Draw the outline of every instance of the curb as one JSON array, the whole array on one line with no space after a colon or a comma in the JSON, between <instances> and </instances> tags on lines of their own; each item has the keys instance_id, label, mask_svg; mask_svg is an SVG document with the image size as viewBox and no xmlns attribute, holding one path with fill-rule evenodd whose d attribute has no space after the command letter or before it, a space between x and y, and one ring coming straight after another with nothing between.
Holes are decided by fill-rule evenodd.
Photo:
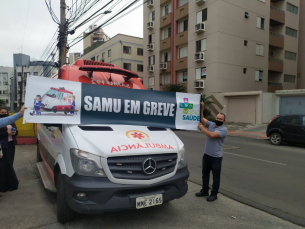
<instances>
[{"instance_id":1,"label":"curb","mask_svg":"<svg viewBox=\"0 0 305 229\"><path fill-rule=\"evenodd\" d=\"M35 144L37 143L37 139L34 137L30 137L28 138L16 138L18 146L19 145L30 145Z\"/></svg>"}]
</instances>

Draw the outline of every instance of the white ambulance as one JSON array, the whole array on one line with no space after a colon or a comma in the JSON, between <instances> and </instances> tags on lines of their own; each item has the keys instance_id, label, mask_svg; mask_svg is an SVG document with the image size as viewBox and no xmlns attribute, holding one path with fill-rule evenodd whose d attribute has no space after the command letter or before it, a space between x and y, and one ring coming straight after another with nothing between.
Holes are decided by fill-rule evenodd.
<instances>
[{"instance_id":1,"label":"white ambulance","mask_svg":"<svg viewBox=\"0 0 305 229\"><path fill-rule=\"evenodd\" d=\"M86 214L97 214L109 211L115 211L133 209L139 209L159 205L174 199L180 198L186 194L188 189L187 180L189 176L186 153L183 142L170 129L141 126L119 125L81 125L59 124L37 124L37 163L44 185L48 190L57 192L57 215L58 221L64 223L73 219L74 212ZM119 85L135 89L145 89L141 81L135 73L119 68L111 64L85 60L78 60L72 65L64 66L59 70L58 79L112 86ZM111 72L111 81L108 80Z\"/></svg>"}]
</instances>

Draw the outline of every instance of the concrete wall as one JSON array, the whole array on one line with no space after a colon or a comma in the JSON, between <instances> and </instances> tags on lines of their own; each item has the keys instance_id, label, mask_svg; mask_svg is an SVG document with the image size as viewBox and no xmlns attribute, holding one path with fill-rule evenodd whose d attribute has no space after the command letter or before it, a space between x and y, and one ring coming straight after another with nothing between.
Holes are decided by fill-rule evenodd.
<instances>
[{"instance_id":1,"label":"concrete wall","mask_svg":"<svg viewBox=\"0 0 305 229\"><path fill-rule=\"evenodd\" d=\"M263 93L262 100L262 123L268 123L274 116L278 114L276 108L277 110L277 102L278 104L277 96L273 93Z\"/></svg>"}]
</instances>

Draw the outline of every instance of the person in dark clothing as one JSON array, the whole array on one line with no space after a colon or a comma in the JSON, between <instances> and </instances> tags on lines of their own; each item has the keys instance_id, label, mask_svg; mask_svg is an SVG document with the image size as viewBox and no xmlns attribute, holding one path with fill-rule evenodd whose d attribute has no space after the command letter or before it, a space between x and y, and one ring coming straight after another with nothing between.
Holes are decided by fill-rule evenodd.
<instances>
[{"instance_id":1,"label":"person in dark clothing","mask_svg":"<svg viewBox=\"0 0 305 229\"><path fill-rule=\"evenodd\" d=\"M15 145L17 144L16 137L18 133L15 123L11 123L5 127L0 128L0 139L2 151L3 156L0 159L0 192L12 191L13 190L17 189L19 183L13 167L13 165L15 154ZM0 111L0 118L4 118L8 116L8 112L7 108L1 106Z\"/></svg>"}]
</instances>

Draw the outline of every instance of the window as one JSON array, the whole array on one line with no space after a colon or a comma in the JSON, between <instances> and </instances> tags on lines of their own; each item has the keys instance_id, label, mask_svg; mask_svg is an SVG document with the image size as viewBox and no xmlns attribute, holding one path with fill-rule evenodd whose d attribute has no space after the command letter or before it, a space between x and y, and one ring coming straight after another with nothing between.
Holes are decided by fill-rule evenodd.
<instances>
[{"instance_id":1,"label":"window","mask_svg":"<svg viewBox=\"0 0 305 229\"><path fill-rule=\"evenodd\" d=\"M198 12L197 11L196 18L196 24L200 23L207 20L207 8L203 10Z\"/></svg>"},{"instance_id":2,"label":"window","mask_svg":"<svg viewBox=\"0 0 305 229\"><path fill-rule=\"evenodd\" d=\"M155 41L155 34L152 34L148 36L148 44L154 43Z\"/></svg>"},{"instance_id":3,"label":"window","mask_svg":"<svg viewBox=\"0 0 305 229\"><path fill-rule=\"evenodd\" d=\"M164 85L170 84L170 75L165 75L164 78Z\"/></svg>"},{"instance_id":4,"label":"window","mask_svg":"<svg viewBox=\"0 0 305 229\"><path fill-rule=\"evenodd\" d=\"M172 61L171 60L171 53L170 52L166 52L163 54L163 58L164 62Z\"/></svg>"},{"instance_id":5,"label":"window","mask_svg":"<svg viewBox=\"0 0 305 229\"><path fill-rule=\"evenodd\" d=\"M293 60L296 61L296 58L297 54L292 52L286 51L285 52L285 59Z\"/></svg>"},{"instance_id":6,"label":"window","mask_svg":"<svg viewBox=\"0 0 305 229\"><path fill-rule=\"evenodd\" d=\"M297 73L297 78L301 78L301 73Z\"/></svg>"},{"instance_id":7,"label":"window","mask_svg":"<svg viewBox=\"0 0 305 229\"><path fill-rule=\"evenodd\" d=\"M188 30L188 19L185 20L180 22L179 21L178 32L178 33Z\"/></svg>"},{"instance_id":8,"label":"window","mask_svg":"<svg viewBox=\"0 0 305 229\"><path fill-rule=\"evenodd\" d=\"M256 55L263 56L264 56L264 45L256 44Z\"/></svg>"},{"instance_id":9,"label":"window","mask_svg":"<svg viewBox=\"0 0 305 229\"><path fill-rule=\"evenodd\" d=\"M95 57L92 57L91 60L95 61Z\"/></svg>"},{"instance_id":10,"label":"window","mask_svg":"<svg viewBox=\"0 0 305 229\"><path fill-rule=\"evenodd\" d=\"M247 72L247 68L243 68L243 74L246 74Z\"/></svg>"},{"instance_id":11,"label":"window","mask_svg":"<svg viewBox=\"0 0 305 229\"><path fill-rule=\"evenodd\" d=\"M108 57L111 57L111 50L112 49L108 50Z\"/></svg>"},{"instance_id":12,"label":"window","mask_svg":"<svg viewBox=\"0 0 305 229\"><path fill-rule=\"evenodd\" d=\"M188 4L188 0L179 0L178 3L178 7L179 7L186 4L187 2Z\"/></svg>"},{"instance_id":13,"label":"window","mask_svg":"<svg viewBox=\"0 0 305 229\"><path fill-rule=\"evenodd\" d=\"M303 116L302 119L303 126L305 126L305 116Z\"/></svg>"},{"instance_id":14,"label":"window","mask_svg":"<svg viewBox=\"0 0 305 229\"><path fill-rule=\"evenodd\" d=\"M148 20L150 22L155 20L155 11L154 11L147 16L149 17Z\"/></svg>"},{"instance_id":15,"label":"window","mask_svg":"<svg viewBox=\"0 0 305 229\"><path fill-rule=\"evenodd\" d=\"M187 46L179 48L179 58L182 58L187 56Z\"/></svg>"},{"instance_id":16,"label":"window","mask_svg":"<svg viewBox=\"0 0 305 229\"><path fill-rule=\"evenodd\" d=\"M123 63L123 68L127 70L130 70L131 72L131 63Z\"/></svg>"},{"instance_id":17,"label":"window","mask_svg":"<svg viewBox=\"0 0 305 229\"><path fill-rule=\"evenodd\" d=\"M290 75L284 74L284 82L293 83L295 83L295 78L297 78L293 75Z\"/></svg>"},{"instance_id":18,"label":"window","mask_svg":"<svg viewBox=\"0 0 305 229\"><path fill-rule=\"evenodd\" d=\"M149 86L154 86L154 77L149 77Z\"/></svg>"},{"instance_id":19,"label":"window","mask_svg":"<svg viewBox=\"0 0 305 229\"><path fill-rule=\"evenodd\" d=\"M298 38L297 37L297 30L287 27L286 28L286 35L294 37Z\"/></svg>"},{"instance_id":20,"label":"window","mask_svg":"<svg viewBox=\"0 0 305 229\"><path fill-rule=\"evenodd\" d=\"M196 68L196 80L205 79L206 77L206 67L201 67L203 68Z\"/></svg>"},{"instance_id":21,"label":"window","mask_svg":"<svg viewBox=\"0 0 305 229\"><path fill-rule=\"evenodd\" d=\"M102 53L102 62L105 62L105 53L106 52Z\"/></svg>"},{"instance_id":22,"label":"window","mask_svg":"<svg viewBox=\"0 0 305 229\"><path fill-rule=\"evenodd\" d=\"M299 116L295 115L296 116L286 116L284 119L282 124L298 125L300 124L299 121L300 121Z\"/></svg>"},{"instance_id":23,"label":"window","mask_svg":"<svg viewBox=\"0 0 305 229\"><path fill-rule=\"evenodd\" d=\"M38 76L38 72L34 72L33 74L34 76Z\"/></svg>"},{"instance_id":24,"label":"window","mask_svg":"<svg viewBox=\"0 0 305 229\"><path fill-rule=\"evenodd\" d=\"M247 46L248 45L248 41L246 40L244 40L244 46Z\"/></svg>"},{"instance_id":25,"label":"window","mask_svg":"<svg viewBox=\"0 0 305 229\"><path fill-rule=\"evenodd\" d=\"M150 57L149 55L148 60L149 65L154 65L155 63L155 55L151 56Z\"/></svg>"},{"instance_id":26,"label":"window","mask_svg":"<svg viewBox=\"0 0 305 229\"><path fill-rule=\"evenodd\" d=\"M249 18L249 13L247 12L245 12L245 18Z\"/></svg>"},{"instance_id":27,"label":"window","mask_svg":"<svg viewBox=\"0 0 305 229\"><path fill-rule=\"evenodd\" d=\"M206 49L206 39L201 39L203 40L196 41L196 52L199 52L207 50Z\"/></svg>"},{"instance_id":28,"label":"window","mask_svg":"<svg viewBox=\"0 0 305 229\"><path fill-rule=\"evenodd\" d=\"M99 55L97 55L97 61L99 61Z\"/></svg>"},{"instance_id":29,"label":"window","mask_svg":"<svg viewBox=\"0 0 305 229\"><path fill-rule=\"evenodd\" d=\"M168 14L171 13L171 4L167 4L169 5L165 5L164 9L164 13L163 16Z\"/></svg>"},{"instance_id":30,"label":"window","mask_svg":"<svg viewBox=\"0 0 305 229\"><path fill-rule=\"evenodd\" d=\"M19 71L17 75L21 77L22 73L20 72Z\"/></svg>"},{"instance_id":31,"label":"window","mask_svg":"<svg viewBox=\"0 0 305 229\"><path fill-rule=\"evenodd\" d=\"M182 71L184 72L179 72L178 75L178 82L187 82L187 71Z\"/></svg>"},{"instance_id":32,"label":"window","mask_svg":"<svg viewBox=\"0 0 305 229\"><path fill-rule=\"evenodd\" d=\"M143 72L143 65L137 64L137 71L139 72Z\"/></svg>"},{"instance_id":33,"label":"window","mask_svg":"<svg viewBox=\"0 0 305 229\"><path fill-rule=\"evenodd\" d=\"M171 27L169 27L162 30L162 40L166 39L170 37L171 37Z\"/></svg>"},{"instance_id":34,"label":"window","mask_svg":"<svg viewBox=\"0 0 305 229\"><path fill-rule=\"evenodd\" d=\"M131 47L129 46L123 46L123 53L130 54L131 54Z\"/></svg>"},{"instance_id":35,"label":"window","mask_svg":"<svg viewBox=\"0 0 305 229\"><path fill-rule=\"evenodd\" d=\"M264 29L264 25L265 19L260 17L257 17L257 28Z\"/></svg>"},{"instance_id":36,"label":"window","mask_svg":"<svg viewBox=\"0 0 305 229\"><path fill-rule=\"evenodd\" d=\"M257 70L255 72L255 81L262 81L263 79L263 71Z\"/></svg>"},{"instance_id":37,"label":"window","mask_svg":"<svg viewBox=\"0 0 305 229\"><path fill-rule=\"evenodd\" d=\"M141 48L137 48L137 55L142 56L143 56L143 49Z\"/></svg>"},{"instance_id":38,"label":"window","mask_svg":"<svg viewBox=\"0 0 305 229\"><path fill-rule=\"evenodd\" d=\"M287 11L292 12L290 13L298 14L298 7L295 6L287 2Z\"/></svg>"}]
</instances>

